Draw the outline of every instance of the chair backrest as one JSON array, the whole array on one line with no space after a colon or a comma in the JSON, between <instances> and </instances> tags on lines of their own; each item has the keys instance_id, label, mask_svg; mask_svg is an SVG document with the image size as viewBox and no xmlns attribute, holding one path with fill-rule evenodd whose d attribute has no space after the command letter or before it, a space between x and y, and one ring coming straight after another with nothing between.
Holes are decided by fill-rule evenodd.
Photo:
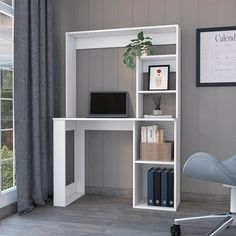
<instances>
[{"instance_id":1,"label":"chair backrest","mask_svg":"<svg viewBox=\"0 0 236 236\"><path fill-rule=\"evenodd\" d=\"M229 168L228 164L220 161L218 160L214 157L207 153L202 152L198 152L198 153L193 154L187 161L184 166L183 171L185 175L191 177L195 178L214 182L219 183L235 186L236 186L236 158L232 158L231 164L232 166L232 161L235 165L231 167L233 168Z\"/></svg>"}]
</instances>

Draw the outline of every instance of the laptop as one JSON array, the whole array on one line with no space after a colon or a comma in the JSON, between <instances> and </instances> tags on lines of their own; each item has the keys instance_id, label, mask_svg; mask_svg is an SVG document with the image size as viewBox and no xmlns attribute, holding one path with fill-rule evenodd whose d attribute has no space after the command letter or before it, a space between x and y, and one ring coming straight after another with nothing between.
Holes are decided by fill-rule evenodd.
<instances>
[{"instance_id":1,"label":"laptop","mask_svg":"<svg viewBox=\"0 0 236 236\"><path fill-rule=\"evenodd\" d=\"M124 91L118 91L120 92L114 91L110 91L102 92L92 91L94 92L90 92L89 113L89 117L113 118L123 118L121 117L127 118L128 116L128 92Z\"/></svg>"}]
</instances>

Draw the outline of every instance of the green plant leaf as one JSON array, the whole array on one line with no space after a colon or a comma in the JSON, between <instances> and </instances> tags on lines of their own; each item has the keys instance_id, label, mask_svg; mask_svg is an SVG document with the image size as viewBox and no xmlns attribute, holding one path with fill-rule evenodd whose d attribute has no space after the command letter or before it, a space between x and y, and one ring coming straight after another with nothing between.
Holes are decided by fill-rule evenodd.
<instances>
[{"instance_id":1,"label":"green plant leaf","mask_svg":"<svg viewBox=\"0 0 236 236\"><path fill-rule=\"evenodd\" d=\"M139 32L137 36L139 40L143 41L144 40L143 31L142 31L140 32Z\"/></svg>"},{"instance_id":2,"label":"green plant leaf","mask_svg":"<svg viewBox=\"0 0 236 236\"><path fill-rule=\"evenodd\" d=\"M123 55L123 63L126 64L127 67L133 69L135 68L136 57L141 57L143 53L144 50L147 50L149 53L151 50L152 43L150 40L152 39L149 37L144 37L144 35L143 31L142 31L137 34L137 39L131 39L129 44L125 47L126 49L126 50Z\"/></svg>"},{"instance_id":3,"label":"green plant leaf","mask_svg":"<svg viewBox=\"0 0 236 236\"><path fill-rule=\"evenodd\" d=\"M148 41L147 40L146 45L151 46L152 46L152 42Z\"/></svg>"},{"instance_id":4,"label":"green plant leaf","mask_svg":"<svg viewBox=\"0 0 236 236\"><path fill-rule=\"evenodd\" d=\"M135 63L131 63L130 66L131 69L135 69Z\"/></svg>"},{"instance_id":5,"label":"green plant leaf","mask_svg":"<svg viewBox=\"0 0 236 236\"><path fill-rule=\"evenodd\" d=\"M125 48L128 48L132 46L131 44L132 43L128 44Z\"/></svg>"}]
</instances>

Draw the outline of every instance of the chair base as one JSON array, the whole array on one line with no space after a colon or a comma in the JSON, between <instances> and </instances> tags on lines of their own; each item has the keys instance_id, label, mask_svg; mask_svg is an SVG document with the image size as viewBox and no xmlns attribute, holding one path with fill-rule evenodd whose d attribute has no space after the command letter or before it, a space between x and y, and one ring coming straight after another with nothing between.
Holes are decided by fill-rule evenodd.
<instances>
[{"instance_id":1,"label":"chair base","mask_svg":"<svg viewBox=\"0 0 236 236\"><path fill-rule=\"evenodd\" d=\"M205 235L208 236L213 236L217 235L225 229L231 225L236 225L236 214L234 213L227 213L229 214L210 215L206 216L192 217L187 218L175 219L174 224L175 225L171 226L171 235L174 236L180 236L181 234L180 222L195 221L203 219L211 219L218 218L223 220L219 223Z\"/></svg>"}]
</instances>

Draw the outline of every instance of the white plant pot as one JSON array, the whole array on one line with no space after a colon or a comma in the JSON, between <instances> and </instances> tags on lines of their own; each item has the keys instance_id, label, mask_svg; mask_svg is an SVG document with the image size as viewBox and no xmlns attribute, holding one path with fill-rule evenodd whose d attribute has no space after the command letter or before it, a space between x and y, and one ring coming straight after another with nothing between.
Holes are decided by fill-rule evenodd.
<instances>
[{"instance_id":1,"label":"white plant pot","mask_svg":"<svg viewBox=\"0 0 236 236\"><path fill-rule=\"evenodd\" d=\"M149 55L148 50L143 50L142 55L143 56L148 56Z\"/></svg>"},{"instance_id":2,"label":"white plant pot","mask_svg":"<svg viewBox=\"0 0 236 236\"><path fill-rule=\"evenodd\" d=\"M153 110L153 115L162 115L163 114L163 110Z\"/></svg>"}]
</instances>

